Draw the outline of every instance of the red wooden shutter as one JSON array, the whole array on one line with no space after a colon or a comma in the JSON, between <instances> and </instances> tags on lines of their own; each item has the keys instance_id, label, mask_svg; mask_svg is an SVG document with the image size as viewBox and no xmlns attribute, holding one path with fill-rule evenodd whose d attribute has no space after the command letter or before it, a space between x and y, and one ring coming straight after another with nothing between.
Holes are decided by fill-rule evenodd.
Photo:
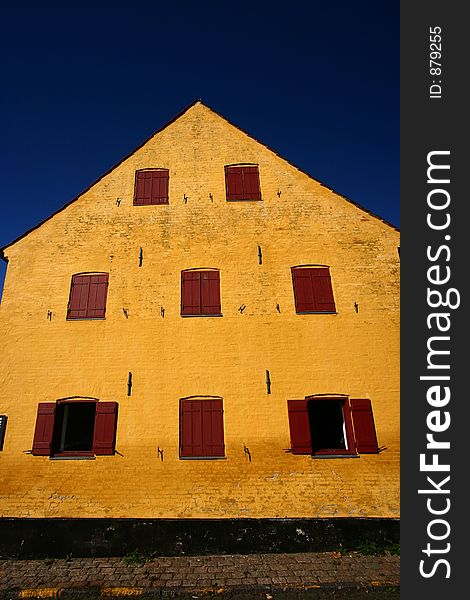
<instances>
[{"instance_id":1,"label":"red wooden shutter","mask_svg":"<svg viewBox=\"0 0 470 600\"><path fill-rule=\"evenodd\" d=\"M208 399L201 402L202 414L202 456L211 457L224 456L224 440L223 417L223 404L222 399Z\"/></svg>"},{"instance_id":2,"label":"red wooden shutter","mask_svg":"<svg viewBox=\"0 0 470 600\"><path fill-rule=\"evenodd\" d=\"M243 181L243 172L241 167L233 167L225 166L226 192L226 196L227 200L244 200Z\"/></svg>"},{"instance_id":3,"label":"red wooden shutter","mask_svg":"<svg viewBox=\"0 0 470 600\"><path fill-rule=\"evenodd\" d=\"M152 171L152 185L151 204L168 204L168 193L169 171L162 169L163 170Z\"/></svg>"},{"instance_id":4,"label":"red wooden shutter","mask_svg":"<svg viewBox=\"0 0 470 600\"><path fill-rule=\"evenodd\" d=\"M56 403L39 403L38 408L32 451L32 455L42 455L49 456L51 452L55 413L56 407Z\"/></svg>"},{"instance_id":5,"label":"red wooden shutter","mask_svg":"<svg viewBox=\"0 0 470 600\"><path fill-rule=\"evenodd\" d=\"M115 443L117 420L117 402L96 402L96 408L93 445L93 452L97 455L113 455L115 450Z\"/></svg>"},{"instance_id":6,"label":"red wooden shutter","mask_svg":"<svg viewBox=\"0 0 470 600\"><path fill-rule=\"evenodd\" d=\"M259 175L258 166L242 167L243 175L243 184L244 200L261 200L260 182Z\"/></svg>"},{"instance_id":7,"label":"red wooden shutter","mask_svg":"<svg viewBox=\"0 0 470 600\"><path fill-rule=\"evenodd\" d=\"M67 319L105 318L106 304L108 282L108 274L100 274L98 275L73 275L67 316Z\"/></svg>"},{"instance_id":8,"label":"red wooden shutter","mask_svg":"<svg viewBox=\"0 0 470 600\"><path fill-rule=\"evenodd\" d=\"M90 277L86 275L73 275L72 280L67 316L68 319L75 319L86 318L90 283Z\"/></svg>"},{"instance_id":9,"label":"red wooden shutter","mask_svg":"<svg viewBox=\"0 0 470 600\"><path fill-rule=\"evenodd\" d=\"M180 457L219 457L225 455L223 421L223 403L222 399L205 399L203 400L192 399L188 400L182 400L180 404Z\"/></svg>"},{"instance_id":10,"label":"red wooden shutter","mask_svg":"<svg viewBox=\"0 0 470 600\"><path fill-rule=\"evenodd\" d=\"M103 274L99 275L90 275L90 284L88 301L88 305L86 313L86 318L104 318L106 310L106 303L108 284L108 274Z\"/></svg>"},{"instance_id":11,"label":"red wooden shutter","mask_svg":"<svg viewBox=\"0 0 470 600\"><path fill-rule=\"evenodd\" d=\"M180 457L198 457L203 456L202 429L202 417L201 400L182 400L180 403Z\"/></svg>"},{"instance_id":12,"label":"red wooden shutter","mask_svg":"<svg viewBox=\"0 0 470 600\"><path fill-rule=\"evenodd\" d=\"M315 301L313 293L311 276L310 275L310 269L304 268L297 268L293 267L291 270L292 273L296 313L309 312L315 312Z\"/></svg>"},{"instance_id":13,"label":"red wooden shutter","mask_svg":"<svg viewBox=\"0 0 470 600\"><path fill-rule=\"evenodd\" d=\"M293 281L296 310L297 313L312 312L335 312L336 310L334 301L330 274L328 268L310 268L294 267L291 269Z\"/></svg>"},{"instance_id":14,"label":"red wooden shutter","mask_svg":"<svg viewBox=\"0 0 470 600\"><path fill-rule=\"evenodd\" d=\"M225 166L226 190L226 194L227 200L261 200L261 196L259 174L258 166Z\"/></svg>"},{"instance_id":15,"label":"red wooden shutter","mask_svg":"<svg viewBox=\"0 0 470 600\"><path fill-rule=\"evenodd\" d=\"M182 271L181 290L181 315L196 315L201 314L201 301L200 278L200 271Z\"/></svg>"},{"instance_id":16,"label":"red wooden shutter","mask_svg":"<svg viewBox=\"0 0 470 600\"><path fill-rule=\"evenodd\" d=\"M357 451L359 453L378 453L378 446L370 399L350 399L352 419L354 425L354 429Z\"/></svg>"},{"instance_id":17,"label":"red wooden shutter","mask_svg":"<svg viewBox=\"0 0 470 600\"><path fill-rule=\"evenodd\" d=\"M305 400L288 400L288 412L290 431L291 443L291 447L293 454L312 454L312 449L310 431L310 427L307 406L307 401Z\"/></svg>"},{"instance_id":18,"label":"red wooden shutter","mask_svg":"<svg viewBox=\"0 0 470 600\"><path fill-rule=\"evenodd\" d=\"M152 200L152 171L137 171L135 180L134 205L142 205L151 204Z\"/></svg>"},{"instance_id":19,"label":"red wooden shutter","mask_svg":"<svg viewBox=\"0 0 470 600\"><path fill-rule=\"evenodd\" d=\"M201 314L216 315L221 313L220 292L220 279L218 271L204 271L199 272L201 277Z\"/></svg>"},{"instance_id":20,"label":"red wooden shutter","mask_svg":"<svg viewBox=\"0 0 470 600\"><path fill-rule=\"evenodd\" d=\"M315 268L309 269L312 282L313 294L315 301L315 310L321 312L335 312L335 305L333 295L330 273L328 268Z\"/></svg>"}]
</instances>

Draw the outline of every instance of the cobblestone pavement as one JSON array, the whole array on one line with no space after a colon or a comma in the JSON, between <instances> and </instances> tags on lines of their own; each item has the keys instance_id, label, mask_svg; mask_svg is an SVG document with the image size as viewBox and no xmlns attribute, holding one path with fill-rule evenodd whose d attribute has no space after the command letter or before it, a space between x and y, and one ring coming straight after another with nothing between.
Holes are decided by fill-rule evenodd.
<instances>
[{"instance_id":1,"label":"cobblestone pavement","mask_svg":"<svg viewBox=\"0 0 470 600\"><path fill-rule=\"evenodd\" d=\"M326 598L325 591L330 589L331 597L340 598L394 598L398 595L384 595L385 589L396 594L399 583L399 557L390 555L378 556L365 556L355 553L344 555L333 552L316 553L205 556L191 557L160 557L139 563L131 561L137 557L119 558L106 558L23 560L0 560L0 598L72 597L75 591L82 599L107 596L152 596L162 598L186 597L194 599L207 594L222 597L273 600L280 598L297 598L309 591L312 598ZM356 595L362 590L367 596ZM350 590L341 596L340 590Z\"/></svg>"}]
</instances>

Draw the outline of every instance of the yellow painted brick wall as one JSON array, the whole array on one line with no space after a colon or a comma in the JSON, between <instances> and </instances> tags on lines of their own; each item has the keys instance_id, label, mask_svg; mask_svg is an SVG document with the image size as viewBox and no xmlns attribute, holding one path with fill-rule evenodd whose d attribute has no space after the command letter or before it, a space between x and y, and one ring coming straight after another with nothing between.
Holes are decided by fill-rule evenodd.
<instances>
[{"instance_id":1,"label":"yellow painted brick wall","mask_svg":"<svg viewBox=\"0 0 470 600\"><path fill-rule=\"evenodd\" d=\"M0 371L0 413L9 415L4 448L0 455L0 516L31 517L276 517L399 516L399 236L396 230L320 185L198 102L61 212L5 250L9 263L0 313L0 331L3 347ZM354 459L315 460L285 452L290 446L287 400L319 393L336 393L371 399L379 444L384 451ZM116 455L87 460L54 460L25 453L32 445L38 403L77 395L119 403ZM178 399L193 395L215 395L223 397L226 460L179 460ZM290 267L308 263L329 265L338 315L296 315ZM180 271L192 267L220 268L222 318L181 318L180 313ZM102 321L65 321L72 273L89 271L110 273L106 319ZM243 162L259 163L263 202L225 202L224 165ZM170 171L169 206L136 206L132 204L135 169L165 166ZM133 394L127 397L127 372L133 371ZM271 373L272 394L266 394L265 369ZM144 255L143 267L137 266L140 246ZM263 250L263 265L258 264L258 244ZM251 450L251 463L244 452L244 444ZM157 446L164 450L164 461L159 460Z\"/></svg>"}]
</instances>

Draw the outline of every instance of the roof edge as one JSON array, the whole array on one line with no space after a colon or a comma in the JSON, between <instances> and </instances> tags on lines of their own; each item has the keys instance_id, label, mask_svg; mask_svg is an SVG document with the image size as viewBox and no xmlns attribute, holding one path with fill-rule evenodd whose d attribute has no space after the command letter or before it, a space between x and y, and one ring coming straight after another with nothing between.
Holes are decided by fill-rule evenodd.
<instances>
[{"instance_id":1,"label":"roof edge","mask_svg":"<svg viewBox=\"0 0 470 600\"><path fill-rule=\"evenodd\" d=\"M178 113L161 127L155 131L136 147L95 180L82 191L60 208L55 211L36 225L32 227L12 241L0 248L0 256L5 262L9 262L4 253L5 250L19 241L41 226L50 219L65 209L83 195L126 160L134 154L156 135L164 130L181 117L190 109L197 104L201 104L207 108L230 125L240 131L247 136L273 153L282 160L317 183L366 213L382 222L396 231L400 231L400 229L382 217L376 214L355 201L340 193L313 176L309 173L293 163L271 147L250 134L243 129L209 106L200 99L196 99Z\"/></svg>"},{"instance_id":2,"label":"roof edge","mask_svg":"<svg viewBox=\"0 0 470 600\"><path fill-rule=\"evenodd\" d=\"M0 248L0 256L5 262L9 262L4 253L5 250L19 241L41 226L50 219L61 212L83 195L126 160L134 154L155 136L181 117L191 108L195 105L203 102L199 99L196 99L178 113L161 127L155 131L136 147L116 163L78 194L61 207L42 220L37 224L29 229L9 243Z\"/></svg>"},{"instance_id":3,"label":"roof edge","mask_svg":"<svg viewBox=\"0 0 470 600\"><path fill-rule=\"evenodd\" d=\"M225 117L201 101L200 102L228 123L264 147L294 168L325 188L352 204L364 212L379 220L396 231L400 231L400 228L391 223L384 218L366 208L357 202L338 192L309 173L290 161L273 148L253 136L234 123L230 121Z\"/></svg>"}]
</instances>

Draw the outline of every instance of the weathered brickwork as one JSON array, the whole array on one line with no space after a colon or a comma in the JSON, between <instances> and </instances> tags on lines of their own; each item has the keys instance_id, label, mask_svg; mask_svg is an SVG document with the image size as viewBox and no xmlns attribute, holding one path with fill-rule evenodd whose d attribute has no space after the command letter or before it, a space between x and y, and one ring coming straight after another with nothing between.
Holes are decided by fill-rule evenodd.
<instances>
[{"instance_id":1,"label":"weathered brickwork","mask_svg":"<svg viewBox=\"0 0 470 600\"><path fill-rule=\"evenodd\" d=\"M78 198L39 227L4 250L9 263L0 313L0 331L3 347L0 369L0 413L9 415L4 447L0 455L0 515L15 517L246 517L399 516L399 234L395 229L322 186L198 102ZM323 392L371 399L381 453L331 461L286 453L290 446L287 400ZM30 454L38 404L74 395L119 402L116 448L119 454L88 460L55 460ZM226 458L221 460L179 460L179 399L194 395L211 395L223 397ZM222 318L181 318L180 313L180 270L197 267L220 268ZM290 268L302 264L329 264L338 314L296 315ZM91 271L110 273L106 319L101 321L65 321L72 274ZM226 202L224 164L259 163L262 201ZM169 168L169 205L133 206L134 175L137 168ZM133 372L132 396L127 396L127 372ZM268 368L272 383L271 395L266 393L265 375ZM258 262L258 244L262 250L263 263ZM143 249L143 265L139 267L139 249Z\"/></svg>"}]
</instances>

